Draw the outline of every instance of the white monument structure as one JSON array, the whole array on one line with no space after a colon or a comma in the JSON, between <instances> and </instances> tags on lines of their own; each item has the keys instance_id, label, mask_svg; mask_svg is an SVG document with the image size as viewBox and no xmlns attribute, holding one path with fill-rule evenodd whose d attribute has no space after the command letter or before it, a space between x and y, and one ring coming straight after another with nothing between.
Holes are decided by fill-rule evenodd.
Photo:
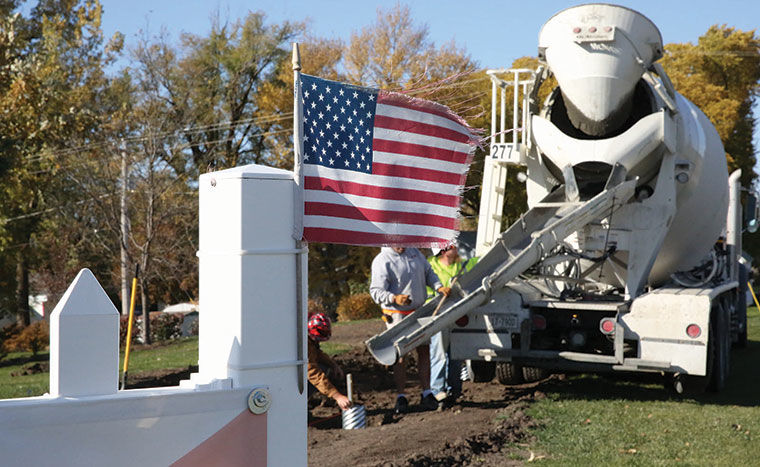
<instances>
[{"instance_id":1,"label":"white monument structure","mask_svg":"<svg viewBox=\"0 0 760 467\"><path fill-rule=\"evenodd\" d=\"M37 397L0 400L0 463L7 465L92 465L127 466L204 465L289 466L306 465L305 318L306 256L292 236L295 186L292 172L252 165L201 175L200 180L200 249L198 253L200 277L199 372L176 387L118 390L118 313L89 269L81 271L51 315L50 364L50 393Z\"/></svg>"}]
</instances>

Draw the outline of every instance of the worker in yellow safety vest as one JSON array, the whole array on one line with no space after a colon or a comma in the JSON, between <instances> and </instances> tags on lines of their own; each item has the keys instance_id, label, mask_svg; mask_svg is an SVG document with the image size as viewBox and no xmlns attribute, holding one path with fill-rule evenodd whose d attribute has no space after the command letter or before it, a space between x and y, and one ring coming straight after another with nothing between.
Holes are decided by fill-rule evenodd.
<instances>
[{"instance_id":1,"label":"worker in yellow safety vest","mask_svg":"<svg viewBox=\"0 0 760 467\"><path fill-rule=\"evenodd\" d=\"M430 387L438 403L439 410L452 403L461 395L461 361L454 361L450 360L449 343L449 331L442 331L431 337L430 346ZM450 288L454 280L462 273L471 269L477 262L477 258L472 258L466 261L462 261L456 243L452 243L444 248L432 248L433 255L427 260L443 285ZM429 287L427 287L428 301L435 297L435 292Z\"/></svg>"}]
</instances>

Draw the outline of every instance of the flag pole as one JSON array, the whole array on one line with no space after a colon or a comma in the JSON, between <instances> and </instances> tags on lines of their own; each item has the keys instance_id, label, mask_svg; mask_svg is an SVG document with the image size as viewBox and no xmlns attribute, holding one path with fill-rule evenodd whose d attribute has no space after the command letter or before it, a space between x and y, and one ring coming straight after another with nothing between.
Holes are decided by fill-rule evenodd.
<instances>
[{"instance_id":1,"label":"flag pole","mask_svg":"<svg viewBox=\"0 0 760 467\"><path fill-rule=\"evenodd\" d=\"M296 260L296 289L297 349L298 363L296 368L299 394L303 394L305 387L305 365L306 361L305 348L305 329L306 319L305 312L306 306L305 299L306 279L303 274L307 266L308 252L303 237L304 198L303 191L303 175L302 171L303 149L303 112L300 75L301 65L298 43L293 42L292 62L294 77L293 100L294 98L293 127L294 165L294 228L293 235L298 252L295 256Z\"/></svg>"},{"instance_id":2,"label":"flag pole","mask_svg":"<svg viewBox=\"0 0 760 467\"><path fill-rule=\"evenodd\" d=\"M297 241L301 241L303 234L303 175L302 171L303 151L303 109L301 93L301 86L300 73L301 67L298 43L293 42L292 62L294 77L294 86L293 99L294 97L293 126L294 164L294 180L296 188L295 211L294 236Z\"/></svg>"}]
</instances>

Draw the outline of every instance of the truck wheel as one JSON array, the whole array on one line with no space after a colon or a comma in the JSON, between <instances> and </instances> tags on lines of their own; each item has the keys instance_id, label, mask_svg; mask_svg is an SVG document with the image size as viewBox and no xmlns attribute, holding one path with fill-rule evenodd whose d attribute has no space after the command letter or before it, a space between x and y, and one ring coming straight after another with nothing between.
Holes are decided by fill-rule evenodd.
<instances>
[{"instance_id":1,"label":"truck wheel","mask_svg":"<svg viewBox=\"0 0 760 467\"><path fill-rule=\"evenodd\" d=\"M748 291L748 272L746 266L740 264L739 271L739 279L740 285L736 305L736 327L738 330L738 335L735 344L735 348L746 348L747 344L747 310L746 295Z\"/></svg>"},{"instance_id":2,"label":"truck wheel","mask_svg":"<svg viewBox=\"0 0 760 467\"><path fill-rule=\"evenodd\" d=\"M470 360L470 366L472 377L473 382L489 382L494 379L495 373L495 363L477 360Z\"/></svg>"},{"instance_id":3,"label":"truck wheel","mask_svg":"<svg viewBox=\"0 0 760 467\"><path fill-rule=\"evenodd\" d=\"M511 362L498 362L495 367L496 377L501 384L508 385L514 385L524 383L523 374L523 368Z\"/></svg>"},{"instance_id":4,"label":"truck wheel","mask_svg":"<svg viewBox=\"0 0 760 467\"><path fill-rule=\"evenodd\" d=\"M708 374L709 380L708 390L712 392L719 392L724 388L729 373L730 363L731 338L730 335L730 317L727 310L719 304L711 315L710 330L710 334L708 340L713 342L714 350L714 359L712 367L712 375Z\"/></svg>"},{"instance_id":5,"label":"truck wheel","mask_svg":"<svg viewBox=\"0 0 760 467\"><path fill-rule=\"evenodd\" d=\"M549 372L544 368L530 367L523 367L522 372L523 372L523 376L526 382L532 382L541 380L549 376Z\"/></svg>"}]
</instances>

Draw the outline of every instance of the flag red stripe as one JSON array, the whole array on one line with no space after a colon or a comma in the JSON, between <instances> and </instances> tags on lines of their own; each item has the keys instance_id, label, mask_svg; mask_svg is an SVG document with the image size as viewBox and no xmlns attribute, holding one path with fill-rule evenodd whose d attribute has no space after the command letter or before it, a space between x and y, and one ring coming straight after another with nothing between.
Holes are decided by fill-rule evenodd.
<instances>
[{"instance_id":1,"label":"flag red stripe","mask_svg":"<svg viewBox=\"0 0 760 467\"><path fill-rule=\"evenodd\" d=\"M462 143L468 143L470 137L454 130L436 125L381 115L376 115L373 126L381 128L407 132L450 140Z\"/></svg>"},{"instance_id":2,"label":"flag red stripe","mask_svg":"<svg viewBox=\"0 0 760 467\"><path fill-rule=\"evenodd\" d=\"M416 167L403 166L399 165L373 162L372 167L372 171L373 175L380 175L406 178L458 185L463 184L463 179L462 175L454 173Z\"/></svg>"},{"instance_id":3,"label":"flag red stripe","mask_svg":"<svg viewBox=\"0 0 760 467\"><path fill-rule=\"evenodd\" d=\"M430 101L424 101L420 99L415 99L402 94L385 92L381 90L378 94L377 99L378 104L390 105L428 113L450 120L461 126L466 130L468 130L457 117L448 109L443 106Z\"/></svg>"},{"instance_id":4,"label":"flag red stripe","mask_svg":"<svg viewBox=\"0 0 760 467\"><path fill-rule=\"evenodd\" d=\"M304 188L307 190L322 190L368 197L401 201L423 202L431 204L453 207L458 207L459 200L458 196L447 195L419 190L396 188L361 184L342 180L334 180L321 177L314 177L308 176L304 178Z\"/></svg>"},{"instance_id":5,"label":"flag red stripe","mask_svg":"<svg viewBox=\"0 0 760 467\"><path fill-rule=\"evenodd\" d=\"M357 208L356 206L317 202L310 202L306 201L304 211L304 215L330 216L340 218L363 220L374 222L407 224L431 226L449 229L455 229L458 221L454 218L430 214L417 213L397 211L391 211L362 208Z\"/></svg>"},{"instance_id":6,"label":"flag red stripe","mask_svg":"<svg viewBox=\"0 0 760 467\"><path fill-rule=\"evenodd\" d=\"M372 150L397 154L413 156L463 164L467 164L469 155L468 153L412 143L374 138L372 145Z\"/></svg>"},{"instance_id":7,"label":"flag red stripe","mask_svg":"<svg viewBox=\"0 0 760 467\"><path fill-rule=\"evenodd\" d=\"M355 245L367 245L371 246L384 245L427 246L433 244L441 244L448 243L450 239L427 236L405 235L397 235L373 233L359 232L347 230L310 227L304 227L304 238L310 242L339 243Z\"/></svg>"}]
</instances>

